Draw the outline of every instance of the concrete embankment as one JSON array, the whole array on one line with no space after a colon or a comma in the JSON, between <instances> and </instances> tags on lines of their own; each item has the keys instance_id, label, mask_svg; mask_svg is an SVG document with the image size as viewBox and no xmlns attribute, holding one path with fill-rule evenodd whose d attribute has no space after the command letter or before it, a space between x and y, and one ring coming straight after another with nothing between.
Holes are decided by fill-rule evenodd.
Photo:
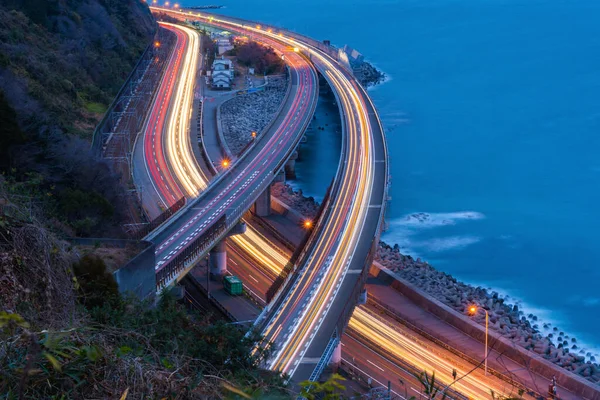
<instances>
[{"instance_id":1,"label":"concrete embankment","mask_svg":"<svg viewBox=\"0 0 600 400\"><path fill-rule=\"evenodd\" d=\"M523 380L519 377L524 373L529 375L529 371L539 375L547 380L544 388L544 382L538 382L539 391L543 393L553 376L556 376L558 384L568 390L586 399L600 399L600 391L597 386L583 378L572 373L543 358L534 352L526 349L490 330L490 345L498 355L507 360L501 362L497 369L502 373L506 368L515 375L513 379L518 382ZM415 305L438 318L445 323L479 342L476 348L481 349L485 340L485 328L468 317L457 312L428 294L416 288L406 281L400 278L386 268L375 262L370 269L370 274L388 285ZM455 346L461 351L476 359L481 358L473 348L473 343L457 341L456 335L452 335L452 331L442 327L438 329L430 324L420 324L418 320L411 318L411 323L416 324L426 332ZM389 296L382 295L380 291L373 287L369 295L380 301L389 305L388 309L402 316L403 314L394 302L390 302ZM507 368L508 363L518 364L513 368ZM498 362L497 356L493 361Z\"/></svg>"}]
</instances>

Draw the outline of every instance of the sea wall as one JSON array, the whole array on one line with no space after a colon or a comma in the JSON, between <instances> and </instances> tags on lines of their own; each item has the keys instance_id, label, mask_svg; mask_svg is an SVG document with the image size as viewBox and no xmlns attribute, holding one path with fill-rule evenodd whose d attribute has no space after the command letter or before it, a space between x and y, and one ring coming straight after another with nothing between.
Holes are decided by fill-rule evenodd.
<instances>
[{"instance_id":1,"label":"sea wall","mask_svg":"<svg viewBox=\"0 0 600 400\"><path fill-rule=\"evenodd\" d=\"M588 399L600 400L600 391L597 386L582 377L573 374L545 359L533 351L524 348L493 331L489 331L494 343L494 349L551 381L553 376L556 376L559 385ZM457 312L430 295L418 289L375 261L370 268L370 274L387 283L417 305L468 335L483 343L485 339L485 328L471 319Z\"/></svg>"}]
</instances>

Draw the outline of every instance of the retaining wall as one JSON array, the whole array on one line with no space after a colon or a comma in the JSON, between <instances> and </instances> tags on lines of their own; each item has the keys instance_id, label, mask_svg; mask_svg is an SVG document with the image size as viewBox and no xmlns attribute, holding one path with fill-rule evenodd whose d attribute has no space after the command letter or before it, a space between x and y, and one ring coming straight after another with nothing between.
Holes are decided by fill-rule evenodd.
<instances>
[{"instance_id":1,"label":"retaining wall","mask_svg":"<svg viewBox=\"0 0 600 400\"><path fill-rule=\"evenodd\" d=\"M600 400L600 388L583 378L578 376L543 358L536 353L528 350L499 335L491 330L488 335L495 341L494 349L551 381L553 376L556 376L558 384L585 399ZM414 287L385 268L375 261L371 266L370 273L382 281L388 284L417 305L473 338L483 343L485 339L485 328L463 315L457 312L426 293Z\"/></svg>"}]
</instances>

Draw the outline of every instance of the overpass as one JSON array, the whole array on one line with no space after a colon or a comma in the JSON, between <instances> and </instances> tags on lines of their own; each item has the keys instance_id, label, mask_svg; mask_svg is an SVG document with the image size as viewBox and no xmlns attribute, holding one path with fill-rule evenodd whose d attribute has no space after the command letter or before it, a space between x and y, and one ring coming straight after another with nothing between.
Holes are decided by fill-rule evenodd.
<instances>
[{"instance_id":1,"label":"overpass","mask_svg":"<svg viewBox=\"0 0 600 400\"><path fill-rule=\"evenodd\" d=\"M387 327L387 326L391 324L384 323L380 321L375 321L378 319L375 317L373 318L369 317L376 323L370 322L374 328L363 328L368 325L359 319L361 319L366 321L369 320L365 318L366 315L364 311L358 313L358 317L356 317L358 321L361 321L363 327L361 330L368 329L378 329L385 328L388 332L392 332L392 333L385 334L391 336L395 334ZM318 366L319 362L323 364L324 356L318 357L320 353L316 352L317 356L313 357L309 357L305 356L300 358L297 364L301 364L301 366L296 369L292 374L295 373L297 377L301 372L302 365L307 365L309 366L316 363ZM474 385L468 384L471 385L471 390L480 390L482 394L487 392L485 387L478 388L479 384L475 380ZM327 343L326 349L330 349L334 346L331 345L336 343L336 337L332 337ZM342 322L338 321L337 326L338 329L343 329L345 324L342 317ZM278 311L276 312L281 312L281 307L271 306L270 310ZM272 316L268 316L266 319L269 323L276 319ZM376 330L375 333L369 333L369 337L373 336L374 337L379 334ZM299 263L300 267L297 270L302 271L306 267ZM312 343L308 343L308 349L310 352L311 344ZM313 336L318 333L318 329L313 332ZM357 323L355 319L354 325L355 323L354 329L356 332L356 325ZM385 342L385 340L377 339L378 342ZM340 99L340 94L336 90L336 94ZM359 273L356 271L351 270L348 272L355 273ZM296 284L296 280L293 280L292 283ZM330 354L326 350L324 354ZM314 375L316 368L312 370ZM357 87L359 91L363 88ZM398 339L393 339L397 342L398 342ZM352 293L356 293L355 289ZM308 52L309 56L312 53ZM435 363L432 368L435 368ZM373 116L374 114L374 108L373 110ZM338 171L338 177L340 174ZM285 297L284 295L279 297ZM344 315L343 311L341 315ZM322 339L321 342L325 342ZM273 362L271 359L269 362ZM296 380L300 378L294 378ZM500 392L497 389L496 392ZM417 365L419 363L414 363ZM310 370L310 367L307 368ZM318 69L322 70L321 68ZM323 317L320 318L323 319ZM300 370L300 372L297 371Z\"/></svg>"},{"instance_id":2,"label":"overpass","mask_svg":"<svg viewBox=\"0 0 600 400\"><path fill-rule=\"evenodd\" d=\"M183 135L166 135L177 139L164 139L152 143L152 151L146 151L146 165L155 164L154 154L161 145L171 161L157 170L173 172L174 180L163 185L173 189L164 190L166 193L178 190L175 180L189 198L186 207L148 237L156 246L156 270L157 292L173 284L183 277L195 263L205 255L212 247L221 245L221 241L239 221L241 217L264 193L295 150L312 116L316 104L318 87L316 73L303 56L286 47L279 45L290 67L291 90L284 103L282 112L268 129L256 138L245 154L233 164L222 168L215 180L196 198L193 191L202 189L202 181L194 180L186 190L187 175L195 168L190 161L187 169L178 167L187 159L193 159L189 150L176 147L177 141L182 142ZM164 129L171 129L173 125L184 126L189 117L179 116ZM166 181L161 175L152 175L153 184L159 187ZM183 105L174 110L186 109ZM161 105L159 110L164 110L166 106ZM171 195L172 200L178 196Z\"/></svg>"},{"instance_id":3,"label":"overpass","mask_svg":"<svg viewBox=\"0 0 600 400\"><path fill-rule=\"evenodd\" d=\"M369 264L377 245L387 196L387 151L382 128L374 106L364 90L332 52L325 51L313 41L303 39L272 27L264 27L245 21L207 14L197 15L187 12L164 10L173 15L190 19L199 19L205 23L218 25L233 30L257 34L285 44L309 57L334 90L342 112L344 140L340 165L322 216L317 222L311 239L290 270L284 290L280 291L258 322L267 341L275 345L276 350L273 359L266 361L269 367L286 373L296 381L318 376L331 355L339 351L339 338L361 292L366 275L365 265ZM220 221L221 226L226 226L227 221ZM238 209L238 213L246 210Z\"/></svg>"}]
</instances>

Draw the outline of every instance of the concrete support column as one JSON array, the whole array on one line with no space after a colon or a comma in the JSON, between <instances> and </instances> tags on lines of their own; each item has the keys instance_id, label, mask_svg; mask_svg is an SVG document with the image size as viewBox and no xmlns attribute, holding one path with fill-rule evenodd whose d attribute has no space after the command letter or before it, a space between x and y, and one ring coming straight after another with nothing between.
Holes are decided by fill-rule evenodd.
<instances>
[{"instance_id":1,"label":"concrete support column","mask_svg":"<svg viewBox=\"0 0 600 400\"><path fill-rule=\"evenodd\" d=\"M361 291L361 292L358 299L358 303L359 305L363 305L367 303L367 292L366 288Z\"/></svg>"},{"instance_id":2,"label":"concrete support column","mask_svg":"<svg viewBox=\"0 0 600 400\"><path fill-rule=\"evenodd\" d=\"M295 163L298 158L298 152L294 151L287 162L286 163L284 169L285 169L286 179L294 179L296 178L295 167Z\"/></svg>"},{"instance_id":3,"label":"concrete support column","mask_svg":"<svg viewBox=\"0 0 600 400\"><path fill-rule=\"evenodd\" d=\"M334 350L329 364L332 368L334 372L337 372L337 370L341 364L342 356L341 352L342 348L342 346L341 342L339 342Z\"/></svg>"},{"instance_id":4,"label":"concrete support column","mask_svg":"<svg viewBox=\"0 0 600 400\"><path fill-rule=\"evenodd\" d=\"M218 242L210 252L210 273L211 277L215 278L220 279L227 273L227 260L226 243L226 239L222 239L222 240Z\"/></svg>"},{"instance_id":5,"label":"concrete support column","mask_svg":"<svg viewBox=\"0 0 600 400\"><path fill-rule=\"evenodd\" d=\"M264 217L270 215L271 207L271 197L270 184L259 196L254 204L254 211L256 215L260 217Z\"/></svg>"},{"instance_id":6,"label":"concrete support column","mask_svg":"<svg viewBox=\"0 0 600 400\"><path fill-rule=\"evenodd\" d=\"M276 175L273 181L274 182L281 182L285 183L285 172L282 168Z\"/></svg>"}]
</instances>

